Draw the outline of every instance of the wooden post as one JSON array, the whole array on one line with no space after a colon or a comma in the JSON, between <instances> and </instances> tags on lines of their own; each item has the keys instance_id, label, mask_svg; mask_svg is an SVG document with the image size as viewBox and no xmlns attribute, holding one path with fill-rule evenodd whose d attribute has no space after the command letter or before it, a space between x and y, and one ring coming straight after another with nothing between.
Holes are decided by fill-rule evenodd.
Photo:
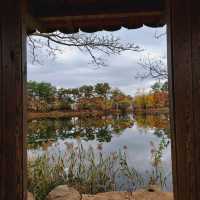
<instances>
[{"instance_id":1,"label":"wooden post","mask_svg":"<svg viewBox=\"0 0 200 200\"><path fill-rule=\"evenodd\" d=\"M25 181L26 173L26 168L25 127L25 93L26 67L26 38L22 14L22 4L21 0L8 0L1 2L0 11L0 200L26 200L26 186Z\"/></svg>"},{"instance_id":2,"label":"wooden post","mask_svg":"<svg viewBox=\"0 0 200 200\"><path fill-rule=\"evenodd\" d=\"M169 65L169 79L171 94L171 113L172 137L173 167L174 186L175 200L200 200L200 13L200 4L199 0L170 0L169 10L168 33L168 43Z\"/></svg>"}]
</instances>

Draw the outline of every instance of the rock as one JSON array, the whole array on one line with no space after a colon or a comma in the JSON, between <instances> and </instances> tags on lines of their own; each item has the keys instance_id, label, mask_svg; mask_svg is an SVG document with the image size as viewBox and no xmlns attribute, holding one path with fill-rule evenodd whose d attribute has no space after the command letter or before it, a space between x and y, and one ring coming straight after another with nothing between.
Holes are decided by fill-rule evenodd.
<instances>
[{"instance_id":1,"label":"rock","mask_svg":"<svg viewBox=\"0 0 200 200\"><path fill-rule=\"evenodd\" d=\"M147 191L152 192L161 192L161 188L157 185L150 185L147 187Z\"/></svg>"},{"instance_id":2,"label":"rock","mask_svg":"<svg viewBox=\"0 0 200 200\"><path fill-rule=\"evenodd\" d=\"M173 200L173 194L168 192L159 192L161 191L153 192L147 191L145 192L135 192L134 195L135 199L133 200Z\"/></svg>"},{"instance_id":3,"label":"rock","mask_svg":"<svg viewBox=\"0 0 200 200\"><path fill-rule=\"evenodd\" d=\"M28 192L27 193L27 200L35 200L35 199L32 193Z\"/></svg>"},{"instance_id":4,"label":"rock","mask_svg":"<svg viewBox=\"0 0 200 200\"><path fill-rule=\"evenodd\" d=\"M63 185L59 186L52 190L48 195L46 199L47 200L81 200L81 196L79 192L73 188L69 187L66 185Z\"/></svg>"},{"instance_id":5,"label":"rock","mask_svg":"<svg viewBox=\"0 0 200 200\"><path fill-rule=\"evenodd\" d=\"M109 192L105 193L100 193L96 195L83 195L83 200L134 200L133 198L129 198L129 194L124 192Z\"/></svg>"},{"instance_id":6,"label":"rock","mask_svg":"<svg viewBox=\"0 0 200 200\"><path fill-rule=\"evenodd\" d=\"M132 192L134 193L122 192L112 192L102 193L95 195L83 195L83 200L173 200L173 195L172 193L160 192L152 192L141 190L142 191Z\"/></svg>"}]
</instances>

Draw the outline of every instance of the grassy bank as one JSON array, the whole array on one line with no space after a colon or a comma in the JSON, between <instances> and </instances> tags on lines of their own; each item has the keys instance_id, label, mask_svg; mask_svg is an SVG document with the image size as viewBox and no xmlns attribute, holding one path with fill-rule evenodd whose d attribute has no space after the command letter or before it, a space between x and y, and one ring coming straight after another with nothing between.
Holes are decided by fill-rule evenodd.
<instances>
[{"instance_id":1,"label":"grassy bank","mask_svg":"<svg viewBox=\"0 0 200 200\"><path fill-rule=\"evenodd\" d=\"M86 117L88 116L93 117L104 116L110 114L119 114L117 113L119 112L110 110L108 111L79 111L81 112L75 111L60 111L42 112L28 112L28 120L39 119L55 119L59 118L76 117Z\"/></svg>"},{"instance_id":2,"label":"grassy bank","mask_svg":"<svg viewBox=\"0 0 200 200\"><path fill-rule=\"evenodd\" d=\"M42 112L28 112L28 120L41 119L54 119L72 117L99 117L112 114L113 115L120 114L122 113L115 111L117 110L101 111L97 111L93 110L94 111L60 111ZM167 107L165 108L161 108L143 109L135 109L134 113L137 114L146 114L150 115L155 114L168 114L169 112L169 108Z\"/></svg>"},{"instance_id":3,"label":"grassy bank","mask_svg":"<svg viewBox=\"0 0 200 200\"><path fill-rule=\"evenodd\" d=\"M84 149L82 145L76 146L70 143L66 143L66 149L65 153L58 152L54 155L44 154L35 158L28 158L28 191L33 193L37 200L44 200L49 192L57 186L64 184L75 188L82 194L95 194L101 192L116 191L120 191L123 186L126 185L126 191L134 191L139 188L143 187L147 187L148 184L156 184L162 187L164 186L166 178L163 174L161 162L162 152L167 144L165 138L163 139L158 147L153 146L152 153L152 161L153 171L148 175L148 179L144 179L134 168L129 166L125 147L121 150L107 154L103 153L101 145L97 147L99 151L96 151L91 147ZM121 178L124 177L123 183L119 183L119 178Z\"/></svg>"},{"instance_id":4,"label":"grassy bank","mask_svg":"<svg viewBox=\"0 0 200 200\"><path fill-rule=\"evenodd\" d=\"M58 155L54 156L46 154L40 157L33 159L29 159L28 164L28 191L32 192L35 196L37 200L44 200L48 193L54 188L59 185L65 184L69 186L73 187L83 194L95 194L101 192L114 191L120 188L117 182L117 179L122 176L126 177L128 182L127 185L130 185L131 189L135 190L138 186L143 184L143 181L141 177L134 168L130 168L127 163L126 153L122 151L111 153L107 155L103 155L100 147L98 153L95 153L94 149L90 148L86 151L82 146L78 147L74 147L72 144L68 144L68 153L62 155Z\"/></svg>"}]
</instances>

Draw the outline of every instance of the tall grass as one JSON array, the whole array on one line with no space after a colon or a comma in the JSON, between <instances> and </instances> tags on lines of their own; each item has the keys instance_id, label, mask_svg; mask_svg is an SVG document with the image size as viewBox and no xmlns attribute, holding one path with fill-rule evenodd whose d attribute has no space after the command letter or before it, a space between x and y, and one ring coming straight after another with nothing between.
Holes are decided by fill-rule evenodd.
<instances>
[{"instance_id":1,"label":"tall grass","mask_svg":"<svg viewBox=\"0 0 200 200\"><path fill-rule=\"evenodd\" d=\"M163 137L158 146L152 143L151 144L152 148L151 149L152 172L150 172L146 180L134 168L129 166L126 152L126 148L109 154L103 154L101 144L96 151L91 147L84 149L82 145L77 146L73 146L73 144L67 143L67 148L66 153L59 152L55 155L46 154L37 157L28 161L28 190L34 194L37 200L44 200L49 192L54 188L59 185L65 184L72 187L76 188L80 193L93 194L100 192L114 191L119 190L125 185L128 191L133 191L140 187L144 187L153 184L160 185L161 187L165 187L166 177L163 172L161 161L164 149L168 146L169 142L168 138ZM122 179L124 181L118 181Z\"/></svg>"},{"instance_id":2,"label":"tall grass","mask_svg":"<svg viewBox=\"0 0 200 200\"><path fill-rule=\"evenodd\" d=\"M44 200L48 193L54 188L59 185L65 184L66 180L66 176L64 172L64 166L60 159L55 164L51 165L49 164L50 159L48 155L44 155L40 157L39 157L34 160L28 161L27 169L28 171L28 183L27 181L28 187L28 191L32 192L36 198L36 200Z\"/></svg>"},{"instance_id":3,"label":"tall grass","mask_svg":"<svg viewBox=\"0 0 200 200\"><path fill-rule=\"evenodd\" d=\"M104 156L100 149L97 154L92 147L86 150L80 145L79 147L74 147L71 145L66 154L62 155L61 153L55 156L46 154L37 158L28 161L28 190L34 194L37 200L44 200L47 195L51 190L57 186L62 184L66 184L75 188L81 193L94 194L98 192L114 191L119 189L120 187L118 180L121 176L125 177L129 185L131 190L135 190L138 186L143 184L142 177L138 174L134 168L130 168L127 163L127 159L125 151L121 151L112 153Z\"/></svg>"},{"instance_id":4,"label":"tall grass","mask_svg":"<svg viewBox=\"0 0 200 200\"><path fill-rule=\"evenodd\" d=\"M172 175L171 174L171 171L167 176L164 172L164 170L162 164L163 153L166 148L167 148L170 143L170 142L169 138L165 135L162 135L162 137L158 146L156 146L152 141L151 144L151 158L152 170L150 173L148 183L150 185L158 185L162 188L164 188L167 186L166 183L168 176Z\"/></svg>"}]
</instances>

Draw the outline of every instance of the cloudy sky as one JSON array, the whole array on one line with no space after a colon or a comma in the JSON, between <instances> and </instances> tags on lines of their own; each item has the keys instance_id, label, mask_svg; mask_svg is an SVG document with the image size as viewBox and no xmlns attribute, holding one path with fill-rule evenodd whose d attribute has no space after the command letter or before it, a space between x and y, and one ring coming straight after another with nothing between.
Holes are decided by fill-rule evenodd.
<instances>
[{"instance_id":1,"label":"cloudy sky","mask_svg":"<svg viewBox=\"0 0 200 200\"><path fill-rule=\"evenodd\" d=\"M93 85L97 83L104 82L108 82L112 87L121 89L124 92L133 96L138 89L148 89L154 81L150 79L144 80L136 79L136 75L140 72L141 68L138 64L139 60L143 58L148 55L159 58L165 56L167 51L166 48L166 40L165 36L159 39L155 39L155 34L165 33L165 27L156 29L145 27L135 30L128 30L123 28L119 31L112 33L115 37L120 37L122 41L127 42L134 43L140 46L144 51L139 53L137 52L125 52L120 55L114 56L107 58L107 67L102 67L98 68L90 64L89 63L91 59L90 56L82 52L75 48L64 48L63 53L57 55L54 59L46 57L45 60L43 56L42 64L28 62L28 80L33 80L40 81L49 82L58 87L72 88L81 86L84 84L88 84ZM101 34L108 34L108 32L100 33Z\"/></svg>"}]
</instances>

